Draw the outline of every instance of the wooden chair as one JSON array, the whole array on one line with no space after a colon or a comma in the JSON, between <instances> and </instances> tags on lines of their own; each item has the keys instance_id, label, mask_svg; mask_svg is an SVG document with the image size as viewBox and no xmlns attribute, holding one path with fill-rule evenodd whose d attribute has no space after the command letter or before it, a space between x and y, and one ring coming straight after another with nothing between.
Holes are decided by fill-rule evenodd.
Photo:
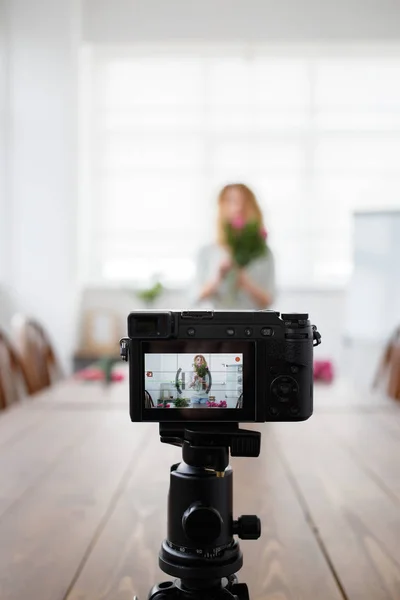
<instances>
[{"instance_id":1,"label":"wooden chair","mask_svg":"<svg viewBox=\"0 0 400 600\"><path fill-rule=\"evenodd\" d=\"M26 383L23 369L17 354L6 334L0 330L0 410L4 409L21 399L22 396L26 394Z\"/></svg>"},{"instance_id":2,"label":"wooden chair","mask_svg":"<svg viewBox=\"0 0 400 600\"><path fill-rule=\"evenodd\" d=\"M28 393L31 395L36 393L49 386L61 378L62 373L53 348L45 329L36 321L17 314L13 319L13 327L16 339L16 347L25 375Z\"/></svg>"},{"instance_id":3,"label":"wooden chair","mask_svg":"<svg viewBox=\"0 0 400 600\"><path fill-rule=\"evenodd\" d=\"M395 330L385 349L382 357L374 380L373 387L382 389L388 396L396 400L400 400L400 327Z\"/></svg>"},{"instance_id":4,"label":"wooden chair","mask_svg":"<svg viewBox=\"0 0 400 600\"><path fill-rule=\"evenodd\" d=\"M236 408L243 408L243 393L241 393L238 399L236 406Z\"/></svg>"},{"instance_id":5,"label":"wooden chair","mask_svg":"<svg viewBox=\"0 0 400 600\"><path fill-rule=\"evenodd\" d=\"M154 408L154 403L151 396L147 390L145 390L145 408Z\"/></svg>"}]
</instances>

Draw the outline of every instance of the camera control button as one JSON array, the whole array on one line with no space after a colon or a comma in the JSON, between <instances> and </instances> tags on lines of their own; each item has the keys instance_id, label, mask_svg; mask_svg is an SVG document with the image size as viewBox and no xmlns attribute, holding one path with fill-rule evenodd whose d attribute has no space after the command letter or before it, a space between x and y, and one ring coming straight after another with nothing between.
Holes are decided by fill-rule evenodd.
<instances>
[{"instance_id":1,"label":"camera control button","mask_svg":"<svg viewBox=\"0 0 400 600\"><path fill-rule=\"evenodd\" d=\"M252 329L250 328L245 328L244 333L247 337L251 336L252 334Z\"/></svg>"},{"instance_id":2,"label":"camera control button","mask_svg":"<svg viewBox=\"0 0 400 600\"><path fill-rule=\"evenodd\" d=\"M295 365L292 365L290 369L291 371L291 373L296 374L299 372L299 367Z\"/></svg>"},{"instance_id":3,"label":"camera control button","mask_svg":"<svg viewBox=\"0 0 400 600\"><path fill-rule=\"evenodd\" d=\"M188 328L187 330L187 334L192 337L194 336L196 332L194 328Z\"/></svg>"},{"instance_id":4,"label":"camera control button","mask_svg":"<svg viewBox=\"0 0 400 600\"><path fill-rule=\"evenodd\" d=\"M272 405L269 409L269 413L274 417L277 417L279 414L279 409L277 407L273 406Z\"/></svg>"},{"instance_id":5,"label":"camera control button","mask_svg":"<svg viewBox=\"0 0 400 600\"><path fill-rule=\"evenodd\" d=\"M227 328L226 332L228 336L232 336L235 335L235 329L233 328Z\"/></svg>"},{"instance_id":6,"label":"camera control button","mask_svg":"<svg viewBox=\"0 0 400 600\"><path fill-rule=\"evenodd\" d=\"M271 375L276 376L278 375L278 369L275 367L270 367L270 369L269 370Z\"/></svg>"},{"instance_id":7,"label":"camera control button","mask_svg":"<svg viewBox=\"0 0 400 600\"><path fill-rule=\"evenodd\" d=\"M266 327L265 327L261 329L261 335L266 336L271 336L273 335L273 331L272 328Z\"/></svg>"},{"instance_id":8,"label":"camera control button","mask_svg":"<svg viewBox=\"0 0 400 600\"><path fill-rule=\"evenodd\" d=\"M280 402L285 403L295 399L299 391L298 384L294 378L287 376L279 376L272 382L271 387L272 392L277 396Z\"/></svg>"},{"instance_id":9,"label":"camera control button","mask_svg":"<svg viewBox=\"0 0 400 600\"><path fill-rule=\"evenodd\" d=\"M291 385L288 383L282 383L278 388L278 392L280 395L287 396L290 394L291 390Z\"/></svg>"}]
</instances>

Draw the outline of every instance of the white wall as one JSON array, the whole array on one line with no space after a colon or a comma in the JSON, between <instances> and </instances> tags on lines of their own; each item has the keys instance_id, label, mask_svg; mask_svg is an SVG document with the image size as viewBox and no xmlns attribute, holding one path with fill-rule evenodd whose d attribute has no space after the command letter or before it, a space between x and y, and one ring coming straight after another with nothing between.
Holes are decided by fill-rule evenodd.
<instances>
[{"instance_id":1,"label":"white wall","mask_svg":"<svg viewBox=\"0 0 400 600\"><path fill-rule=\"evenodd\" d=\"M7 229L6 224L6 161L8 106L8 53L7 40L8 36L7 23L7 9L6 0L0 1L0 285L4 284L7 265L5 258ZM0 304L0 323L1 321L1 302Z\"/></svg>"},{"instance_id":2,"label":"white wall","mask_svg":"<svg viewBox=\"0 0 400 600\"><path fill-rule=\"evenodd\" d=\"M9 288L9 276L11 271L10 258L10 205L8 172L10 119L9 76L9 2L5 0L0 0L0 327L8 331L11 316L13 312L13 304Z\"/></svg>"},{"instance_id":3,"label":"white wall","mask_svg":"<svg viewBox=\"0 0 400 600\"><path fill-rule=\"evenodd\" d=\"M400 323L400 211L356 212L353 221L353 257L354 267L349 287L345 327L347 337L351 340L378 340L385 341L391 336Z\"/></svg>"},{"instance_id":4,"label":"white wall","mask_svg":"<svg viewBox=\"0 0 400 600\"><path fill-rule=\"evenodd\" d=\"M83 39L88 42L99 43L126 43L173 39L186 40L213 40L217 42L244 40L248 41L349 40L359 39L368 40L397 40L400 36L400 3L395 0L204 0L82 0L83 13Z\"/></svg>"},{"instance_id":5,"label":"white wall","mask_svg":"<svg viewBox=\"0 0 400 600\"><path fill-rule=\"evenodd\" d=\"M18 309L35 316L46 324L64 359L70 352L73 341L73 312L76 293L75 284L75 255L77 184L77 55L79 40L79 10L75 1L53 0L11 0L9 7L9 91L12 110L8 167L8 202L11 209L8 226L10 235L7 259L9 266L8 281Z\"/></svg>"}]
</instances>

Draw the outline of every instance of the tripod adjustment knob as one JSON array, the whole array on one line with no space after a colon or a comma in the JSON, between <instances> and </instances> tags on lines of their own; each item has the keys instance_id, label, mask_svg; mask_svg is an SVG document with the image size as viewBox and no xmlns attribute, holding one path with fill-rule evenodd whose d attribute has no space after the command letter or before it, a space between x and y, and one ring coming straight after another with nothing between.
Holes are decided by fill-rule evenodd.
<instances>
[{"instance_id":1,"label":"tripod adjustment knob","mask_svg":"<svg viewBox=\"0 0 400 600\"><path fill-rule=\"evenodd\" d=\"M185 534L192 542L200 544L211 544L220 537L222 531L223 521L219 512L214 508L195 503L186 510L182 518L182 524Z\"/></svg>"},{"instance_id":2,"label":"tripod adjustment knob","mask_svg":"<svg viewBox=\"0 0 400 600\"><path fill-rule=\"evenodd\" d=\"M239 538L245 540L254 540L258 539L261 535L261 522L259 518L255 515L242 515L238 520L233 522L233 534L238 535Z\"/></svg>"}]
</instances>

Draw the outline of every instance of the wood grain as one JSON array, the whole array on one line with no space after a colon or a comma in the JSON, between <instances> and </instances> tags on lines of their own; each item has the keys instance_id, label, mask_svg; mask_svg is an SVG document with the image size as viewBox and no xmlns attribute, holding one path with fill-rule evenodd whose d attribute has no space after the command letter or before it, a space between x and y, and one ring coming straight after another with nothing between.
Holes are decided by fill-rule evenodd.
<instances>
[{"instance_id":1,"label":"wood grain","mask_svg":"<svg viewBox=\"0 0 400 600\"><path fill-rule=\"evenodd\" d=\"M382 393L365 386L361 387L355 381L351 381L347 379L339 378L332 384L317 383L314 387L314 414L341 414L346 413L357 414L376 414L380 413L397 414L399 411L399 403L386 396Z\"/></svg>"},{"instance_id":2,"label":"wood grain","mask_svg":"<svg viewBox=\"0 0 400 600\"><path fill-rule=\"evenodd\" d=\"M319 590L324 589L324 600L339 600L343 597L339 592L330 571L306 520L272 444L266 428L262 456L258 459L237 459L233 460L236 513L259 513L264 525L262 540L241 543L245 557L245 566L240 574L240 580L248 582L252 592L252 600L304 600L315 597ZM103 533L67 600L131 600L134 593L145 599L152 585L169 578L158 569L157 558L160 545L166 531L166 503L170 464L180 460L180 450L162 446L154 434L142 460L133 471L129 485L121 497Z\"/></svg>"},{"instance_id":3,"label":"wood grain","mask_svg":"<svg viewBox=\"0 0 400 600\"><path fill-rule=\"evenodd\" d=\"M11 407L1 413L0 424L0 452L2 452L3 448L11 445L20 437L25 435L31 428L36 428L38 424L49 416L49 411L45 409L43 410L32 412L25 409L33 399L29 399Z\"/></svg>"},{"instance_id":4,"label":"wood grain","mask_svg":"<svg viewBox=\"0 0 400 600\"><path fill-rule=\"evenodd\" d=\"M11 444L2 449L0 456L0 480L2 484L0 488L0 519L8 509L26 493L32 490L34 486L39 484L43 476L61 459L64 454L72 451L75 446L96 431L104 421L103 417L97 413L92 412L80 414L78 420L75 414L68 413L64 414L54 412L47 418L28 429ZM27 414L22 412L21 416Z\"/></svg>"},{"instance_id":5,"label":"wood grain","mask_svg":"<svg viewBox=\"0 0 400 600\"><path fill-rule=\"evenodd\" d=\"M297 425L278 424L274 430L289 471L298 488L299 497L304 503L328 556L348 598L368 600L398 600L400 596L400 512L398 502L389 497L376 481L358 463L353 456L328 429L324 428L320 418L315 418L306 423Z\"/></svg>"},{"instance_id":6,"label":"wood grain","mask_svg":"<svg viewBox=\"0 0 400 600\"><path fill-rule=\"evenodd\" d=\"M400 459L399 452L400 430L393 415L385 415L373 416L362 414L358 415L350 414L343 417L325 417L320 419L320 423L334 434L338 443L342 443L348 450L354 459L376 482L387 493L398 500L400 510Z\"/></svg>"},{"instance_id":7,"label":"wood grain","mask_svg":"<svg viewBox=\"0 0 400 600\"><path fill-rule=\"evenodd\" d=\"M102 382L82 381L74 377L35 396L35 401L30 404L31 409L64 410L86 410L90 409L97 410L104 409L108 410L113 409L123 410L128 415L129 397L129 388L127 379L110 385L106 385ZM120 371L127 377L126 368L123 367L117 371Z\"/></svg>"},{"instance_id":8,"label":"wood grain","mask_svg":"<svg viewBox=\"0 0 400 600\"><path fill-rule=\"evenodd\" d=\"M166 532L166 507L170 464L180 460L180 450L160 444L157 425L129 423L127 381L107 387L99 383L83 383L73 378L0 415L0 600L131 600L135 592L144 600L153 583L169 578L158 570L157 554ZM241 543L245 564L238 577L250 585L252 600L400 600L400 405L376 395L357 392L355 387L339 381L334 387L316 386L316 415L306 423L251 426L264 434L260 459L234 459L234 515L258 513L263 523L262 539Z\"/></svg>"},{"instance_id":9,"label":"wood grain","mask_svg":"<svg viewBox=\"0 0 400 600\"><path fill-rule=\"evenodd\" d=\"M43 480L42 484L27 495L7 513L7 518L0 521L0 598L8 600L20 600L30 598L45 600L60 600L64 597L79 566L94 539L100 532L110 506L124 484L128 467L135 455L140 456L146 425L139 431L135 430L129 422L126 415L119 412L103 413L103 425L92 434L88 429L84 443L77 443L74 447Z\"/></svg>"}]
</instances>

